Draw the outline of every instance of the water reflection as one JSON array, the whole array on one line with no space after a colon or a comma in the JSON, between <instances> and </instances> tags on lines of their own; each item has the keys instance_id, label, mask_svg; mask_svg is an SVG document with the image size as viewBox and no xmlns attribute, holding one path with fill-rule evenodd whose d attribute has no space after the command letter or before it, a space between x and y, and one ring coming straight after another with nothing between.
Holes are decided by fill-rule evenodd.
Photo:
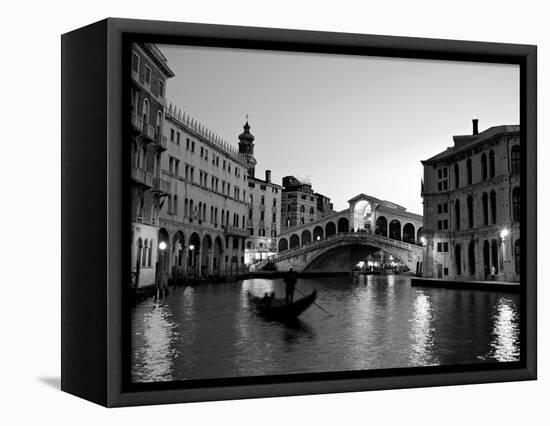
<instances>
[{"instance_id":1,"label":"water reflection","mask_svg":"<svg viewBox=\"0 0 550 426\"><path fill-rule=\"evenodd\" d=\"M507 361L514 361L519 359L519 330L517 308L510 298L503 297L498 300L495 313L493 316L493 327L491 344L492 352L492 356L498 361L506 362Z\"/></svg>"},{"instance_id":2,"label":"water reflection","mask_svg":"<svg viewBox=\"0 0 550 426\"><path fill-rule=\"evenodd\" d=\"M415 300L413 310L412 317L410 321L410 328L411 348L410 359L412 364L419 366L437 365L438 362L433 353L433 344L434 346L433 335L434 329L432 324L433 316L430 297L421 290L418 290Z\"/></svg>"},{"instance_id":3,"label":"water reflection","mask_svg":"<svg viewBox=\"0 0 550 426\"><path fill-rule=\"evenodd\" d=\"M173 380L173 372L174 358L178 355L174 343L178 340L175 331L175 326L170 319L171 316L170 309L164 301L149 304L147 311L142 313L143 317L143 328L137 328L134 332L134 337L136 344L133 372L134 377L140 382L142 378L150 381L169 381Z\"/></svg>"},{"instance_id":4,"label":"water reflection","mask_svg":"<svg viewBox=\"0 0 550 426\"><path fill-rule=\"evenodd\" d=\"M140 382L171 380L234 377L312 372L353 370L519 360L519 297L515 295L478 291L412 288L407 277L391 276L329 277L298 280L297 291L307 294L317 288L318 294L317 303L333 315L329 315L313 305L294 324L283 324L258 317L249 305L248 292L258 295L274 291L279 298L284 296L284 282L280 279L253 279L237 283L198 286L193 288L174 289L165 301L158 303L146 299L133 310L133 379Z\"/></svg>"}]
</instances>

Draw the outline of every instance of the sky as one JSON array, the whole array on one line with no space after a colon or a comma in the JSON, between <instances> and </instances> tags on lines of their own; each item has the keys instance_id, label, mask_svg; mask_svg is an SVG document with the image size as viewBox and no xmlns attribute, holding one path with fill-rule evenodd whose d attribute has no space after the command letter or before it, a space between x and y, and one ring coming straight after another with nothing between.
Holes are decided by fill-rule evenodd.
<instances>
[{"instance_id":1,"label":"sky","mask_svg":"<svg viewBox=\"0 0 550 426\"><path fill-rule=\"evenodd\" d=\"M166 99L217 134L236 146L248 113L252 133L255 137L256 176L262 178L266 169L272 170L272 181L280 184L283 176L292 175L310 180L314 190L331 198L337 211L348 207L348 200L361 193L370 195L402 205L412 212L422 214L421 181L423 170L421 162L453 145L452 135L472 134L472 119L478 118L480 131L501 124L519 124L519 67L514 65L372 57L220 48L159 45L175 75L167 82Z\"/></svg>"}]
</instances>

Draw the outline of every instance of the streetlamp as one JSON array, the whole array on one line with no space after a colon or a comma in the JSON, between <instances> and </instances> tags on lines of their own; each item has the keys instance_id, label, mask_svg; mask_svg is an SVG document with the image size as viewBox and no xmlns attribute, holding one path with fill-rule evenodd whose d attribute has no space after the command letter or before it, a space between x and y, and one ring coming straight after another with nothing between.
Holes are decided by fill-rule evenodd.
<instances>
[{"instance_id":1,"label":"streetlamp","mask_svg":"<svg viewBox=\"0 0 550 426\"><path fill-rule=\"evenodd\" d=\"M193 244L190 244L189 247L191 263L192 271L192 275L194 279L195 273L195 261L193 251L195 247Z\"/></svg>"},{"instance_id":2,"label":"streetlamp","mask_svg":"<svg viewBox=\"0 0 550 426\"><path fill-rule=\"evenodd\" d=\"M165 286L164 279L164 252L167 247L167 244L163 241L161 241L158 247L160 251L159 258L159 266L158 279L157 296L155 297L160 297L162 294L164 298L164 290Z\"/></svg>"},{"instance_id":3,"label":"streetlamp","mask_svg":"<svg viewBox=\"0 0 550 426\"><path fill-rule=\"evenodd\" d=\"M427 245L427 239L425 237L421 237L420 240L423 246L426 247Z\"/></svg>"}]
</instances>

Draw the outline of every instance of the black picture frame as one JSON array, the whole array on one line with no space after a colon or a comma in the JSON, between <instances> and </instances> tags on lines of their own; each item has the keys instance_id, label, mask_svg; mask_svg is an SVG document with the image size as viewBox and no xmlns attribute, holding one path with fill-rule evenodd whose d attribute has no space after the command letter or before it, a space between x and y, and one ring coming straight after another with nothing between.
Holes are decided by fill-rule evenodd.
<instances>
[{"instance_id":1,"label":"black picture frame","mask_svg":"<svg viewBox=\"0 0 550 426\"><path fill-rule=\"evenodd\" d=\"M62 378L62 390L108 407L372 390L526 380L536 380L537 324L536 320L537 268L537 141L537 46L525 45L383 36L121 19L109 18L62 36ZM124 69L129 69L125 49L131 41L144 40L155 43L174 43L191 45L376 56L515 64L520 66L521 181L522 205L522 237L521 282L520 316L521 361L503 365L489 364L410 368L356 372L307 374L301 375L198 381L186 385L180 382L138 385L129 384L125 367L128 339L123 283L127 273L127 183L129 172L125 157L124 130L126 122Z\"/></svg>"}]
</instances>

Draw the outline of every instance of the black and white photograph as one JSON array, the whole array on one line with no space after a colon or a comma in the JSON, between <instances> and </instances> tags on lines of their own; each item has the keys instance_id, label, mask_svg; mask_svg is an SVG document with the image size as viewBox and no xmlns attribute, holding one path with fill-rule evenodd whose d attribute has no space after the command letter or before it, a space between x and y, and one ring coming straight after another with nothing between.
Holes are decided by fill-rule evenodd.
<instances>
[{"instance_id":1,"label":"black and white photograph","mask_svg":"<svg viewBox=\"0 0 550 426\"><path fill-rule=\"evenodd\" d=\"M131 382L145 383L420 367L512 363L520 360L520 120L520 73L517 65L207 47L136 42L131 44L130 96L131 124L131 218L131 274L126 286L131 294Z\"/></svg>"}]
</instances>

